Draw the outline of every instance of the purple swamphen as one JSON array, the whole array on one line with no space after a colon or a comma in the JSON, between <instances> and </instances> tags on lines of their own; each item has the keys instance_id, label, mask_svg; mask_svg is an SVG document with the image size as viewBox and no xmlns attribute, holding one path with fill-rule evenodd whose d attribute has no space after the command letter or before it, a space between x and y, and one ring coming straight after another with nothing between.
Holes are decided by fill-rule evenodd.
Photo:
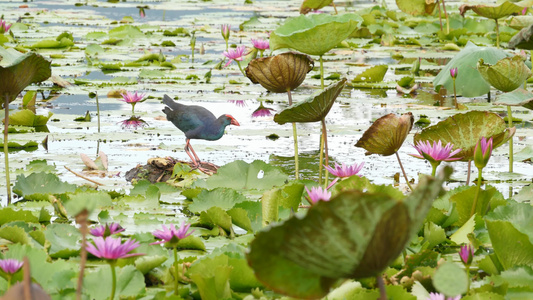
<instances>
[{"instance_id":1,"label":"purple swamphen","mask_svg":"<svg viewBox=\"0 0 533 300\"><path fill-rule=\"evenodd\" d=\"M225 114L217 118L210 111L203 107L194 105L185 105L177 102L167 95L164 95L163 102L166 106L162 111L166 114L167 119L173 123L177 128L184 132L186 139L185 151L192 161L195 167L203 171L202 163L195 152L190 143L190 139L218 140L223 136L226 126L231 125L241 126L231 115Z\"/></svg>"}]
</instances>

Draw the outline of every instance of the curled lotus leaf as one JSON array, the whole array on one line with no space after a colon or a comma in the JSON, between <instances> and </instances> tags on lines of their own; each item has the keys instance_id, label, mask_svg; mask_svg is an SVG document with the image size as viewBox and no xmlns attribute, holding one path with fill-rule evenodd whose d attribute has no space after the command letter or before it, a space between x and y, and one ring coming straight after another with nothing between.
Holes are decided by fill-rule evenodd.
<instances>
[{"instance_id":1,"label":"curled lotus leaf","mask_svg":"<svg viewBox=\"0 0 533 300\"><path fill-rule=\"evenodd\" d=\"M349 36L363 21L362 17L353 13L345 13L347 14L333 15L321 14L303 15L293 18L289 18L286 22L270 34L270 47L272 51L284 48L290 48L311 55L316 55L321 56L336 46Z\"/></svg>"},{"instance_id":2,"label":"curled lotus leaf","mask_svg":"<svg viewBox=\"0 0 533 300\"><path fill-rule=\"evenodd\" d=\"M461 148L461 151L454 156L458 157L462 157L461 161L467 161L472 160L475 147L478 142L482 137L493 138L493 148L499 147L510 139L515 134L516 127L507 128L505 121L500 116L495 113L484 111L471 111L466 113L454 115L432 126L426 128L419 133L415 134L414 139L415 144L422 141L429 141L431 142L440 140L443 144L452 143L455 149Z\"/></svg>"},{"instance_id":3,"label":"curled lotus leaf","mask_svg":"<svg viewBox=\"0 0 533 300\"><path fill-rule=\"evenodd\" d=\"M508 26L516 30L520 30L529 26L533 24L533 16L527 15L521 15L517 16L513 16L508 22Z\"/></svg>"},{"instance_id":4,"label":"curled lotus leaf","mask_svg":"<svg viewBox=\"0 0 533 300\"><path fill-rule=\"evenodd\" d=\"M363 148L367 151L366 155L373 154L379 154L385 156L391 155L397 152L402 145L410 131L414 122L414 118L411 112L398 116L394 113L388 114L376 120L365 132L354 146Z\"/></svg>"},{"instance_id":5,"label":"curled lotus leaf","mask_svg":"<svg viewBox=\"0 0 533 300\"><path fill-rule=\"evenodd\" d=\"M520 88L508 93L504 93L497 96L496 100L494 101L494 105L521 106L528 109L533 110L533 93L528 91L521 88Z\"/></svg>"},{"instance_id":6,"label":"curled lotus leaf","mask_svg":"<svg viewBox=\"0 0 533 300\"><path fill-rule=\"evenodd\" d=\"M12 99L8 99L11 103L19 93L30 84L44 81L51 76L51 63L35 52L30 52L23 54L11 49L7 50L1 47L0 48L0 95L7 95Z\"/></svg>"},{"instance_id":7,"label":"curled lotus leaf","mask_svg":"<svg viewBox=\"0 0 533 300\"><path fill-rule=\"evenodd\" d=\"M291 122L297 122L301 123L312 122L318 122L325 118L329 112L335 100L341 92L345 85L346 79L344 78L336 83L332 84L323 90L314 95L302 102L295 104L284 110L274 116L274 121L280 125Z\"/></svg>"},{"instance_id":8,"label":"curled lotus leaf","mask_svg":"<svg viewBox=\"0 0 533 300\"><path fill-rule=\"evenodd\" d=\"M477 14L484 17L491 19L495 19L495 20L509 16L516 13L520 13L524 7L515 4L509 1L506 1L498 5L494 5L478 4L474 5L464 4L460 6L459 11L462 16L469 10L473 10Z\"/></svg>"},{"instance_id":9,"label":"curled lotus leaf","mask_svg":"<svg viewBox=\"0 0 533 300\"><path fill-rule=\"evenodd\" d=\"M250 245L251 249L247 257L249 263L259 280L274 291L293 297L308 299L316 299L325 296L338 279L343 278L359 279L374 276L381 273L397 257L420 228L434 200L442 189L442 184L451 172L451 168L447 168L436 178L423 175L417 188L407 197L402 195L399 199L394 189L382 189L364 192L360 190L352 189L340 192L328 202L320 201L311 207L304 217L295 216L280 224L268 227L257 235Z\"/></svg>"},{"instance_id":10,"label":"curled lotus leaf","mask_svg":"<svg viewBox=\"0 0 533 300\"><path fill-rule=\"evenodd\" d=\"M512 37L508 44L509 48L516 48L520 49L533 50L533 24L530 25L522 29L516 34Z\"/></svg>"},{"instance_id":11,"label":"curled lotus leaf","mask_svg":"<svg viewBox=\"0 0 533 300\"><path fill-rule=\"evenodd\" d=\"M294 52L287 52L275 56L253 59L245 69L247 77L255 84L259 83L266 89L271 92L277 93L281 93L296 89L304 80L308 72L312 70L315 62L307 55Z\"/></svg>"},{"instance_id":12,"label":"curled lotus leaf","mask_svg":"<svg viewBox=\"0 0 533 300\"><path fill-rule=\"evenodd\" d=\"M396 0L396 4L401 11L408 14L417 16L422 15L432 14L438 2L439 1L433 0Z\"/></svg>"},{"instance_id":13,"label":"curled lotus leaf","mask_svg":"<svg viewBox=\"0 0 533 300\"><path fill-rule=\"evenodd\" d=\"M514 90L521 86L531 75L531 71L525 64L521 56L517 56L504 58L500 60L494 65L486 64L481 58L478 62L477 66L478 70L484 79L494 87L499 90L505 92L509 92Z\"/></svg>"},{"instance_id":14,"label":"curled lotus leaf","mask_svg":"<svg viewBox=\"0 0 533 300\"><path fill-rule=\"evenodd\" d=\"M313 10L317 10L329 5L331 5L332 2L333 4L333 0L304 0L300 8L300 14L306 14Z\"/></svg>"}]
</instances>

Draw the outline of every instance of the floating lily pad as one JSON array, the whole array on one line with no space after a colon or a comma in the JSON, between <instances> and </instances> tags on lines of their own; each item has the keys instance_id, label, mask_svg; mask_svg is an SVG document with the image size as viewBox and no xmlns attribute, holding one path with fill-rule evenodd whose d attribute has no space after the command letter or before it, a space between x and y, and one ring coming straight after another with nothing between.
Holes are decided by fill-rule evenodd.
<instances>
[{"instance_id":1,"label":"floating lily pad","mask_svg":"<svg viewBox=\"0 0 533 300\"><path fill-rule=\"evenodd\" d=\"M275 291L294 297L311 299L323 297L329 292L329 288L340 278L363 278L378 275L396 258L419 229L434 199L439 194L445 175L438 178L423 177L418 186L409 196L402 200L395 199L386 193L371 193L351 190L340 193L328 202L322 201L312 206L304 218L294 217L279 225L270 227L258 234L252 242L248 260L258 279Z\"/></svg>"},{"instance_id":2,"label":"floating lily pad","mask_svg":"<svg viewBox=\"0 0 533 300\"><path fill-rule=\"evenodd\" d=\"M321 56L336 46L350 35L363 21L362 17L353 13L338 15L333 16L325 14L301 15L295 18L290 18L281 26L271 33L270 38L270 48L273 50L284 48L291 48L310 55L316 55Z\"/></svg>"},{"instance_id":3,"label":"floating lily pad","mask_svg":"<svg viewBox=\"0 0 533 300\"><path fill-rule=\"evenodd\" d=\"M305 79L307 73L312 70L314 63L312 59L307 55L294 52L287 52L275 56L253 59L245 69L247 77L255 84L260 83L266 89L271 92L277 93L281 93L296 89Z\"/></svg>"},{"instance_id":4,"label":"floating lily pad","mask_svg":"<svg viewBox=\"0 0 533 300\"><path fill-rule=\"evenodd\" d=\"M376 120L369 129L367 129L363 135L354 146L363 148L367 151L366 155L373 154L379 154L385 156L391 155L397 152L402 145L410 131L414 122L414 118L411 112L409 112L399 117L395 114L392 113L384 116Z\"/></svg>"},{"instance_id":5,"label":"floating lily pad","mask_svg":"<svg viewBox=\"0 0 533 300\"><path fill-rule=\"evenodd\" d=\"M445 87L449 91L453 91L453 80L449 73L452 68L457 68L456 89L457 94L466 97L475 97L487 94L490 90L490 86L483 78L477 69L477 63L481 57L486 63L495 64L500 60L511 55L502 50L491 47L479 47L469 41L464 49L459 52L439 73L432 81L436 91L439 91L441 87Z\"/></svg>"},{"instance_id":6,"label":"floating lily pad","mask_svg":"<svg viewBox=\"0 0 533 300\"><path fill-rule=\"evenodd\" d=\"M498 115L494 113L486 111L471 111L466 113L454 115L432 126L425 128L422 132L415 134L414 139L415 144L421 141L436 141L440 140L443 144L452 143L455 149L461 148L461 151L454 156L461 157L461 161L465 161L472 160L475 146L482 137L493 137L493 147L496 148L508 141L516 131L515 127L508 129L504 120Z\"/></svg>"},{"instance_id":7,"label":"floating lily pad","mask_svg":"<svg viewBox=\"0 0 533 300\"><path fill-rule=\"evenodd\" d=\"M521 106L533 110L533 93L528 91L521 88L520 88L508 93L503 93L497 96L494 102L495 105L502 105L517 106Z\"/></svg>"},{"instance_id":8,"label":"floating lily pad","mask_svg":"<svg viewBox=\"0 0 533 300\"><path fill-rule=\"evenodd\" d=\"M63 182L54 174L46 173L32 173L27 177L23 174L17 176L17 181L13 189L16 194L23 197L28 200L48 200L48 194L60 194L68 192L74 192L76 188L76 185Z\"/></svg>"},{"instance_id":9,"label":"floating lily pad","mask_svg":"<svg viewBox=\"0 0 533 300\"><path fill-rule=\"evenodd\" d=\"M274 116L274 121L281 125L286 123L295 122L305 123L306 122L318 122L325 118L329 112L335 100L343 89L347 79L343 79L333 84L332 84L325 89L310 97L305 101L295 104L279 113Z\"/></svg>"},{"instance_id":10,"label":"floating lily pad","mask_svg":"<svg viewBox=\"0 0 533 300\"><path fill-rule=\"evenodd\" d=\"M356 83L359 82L379 82L383 81L385 75L388 70L388 65L377 65L367 69L353 79L352 82Z\"/></svg>"},{"instance_id":11,"label":"floating lily pad","mask_svg":"<svg viewBox=\"0 0 533 300\"><path fill-rule=\"evenodd\" d=\"M531 76L531 71L525 64L521 56L505 57L498 61L495 65L485 64L482 58L478 61L477 68L484 79L497 89L504 92L509 92L514 90L521 86L525 81L525 80Z\"/></svg>"},{"instance_id":12,"label":"floating lily pad","mask_svg":"<svg viewBox=\"0 0 533 300\"><path fill-rule=\"evenodd\" d=\"M23 109L11 115L8 122L12 125L28 126L32 127L45 126L53 114L52 112L48 112L48 116L43 116L37 115L30 110L27 109Z\"/></svg>"}]
</instances>

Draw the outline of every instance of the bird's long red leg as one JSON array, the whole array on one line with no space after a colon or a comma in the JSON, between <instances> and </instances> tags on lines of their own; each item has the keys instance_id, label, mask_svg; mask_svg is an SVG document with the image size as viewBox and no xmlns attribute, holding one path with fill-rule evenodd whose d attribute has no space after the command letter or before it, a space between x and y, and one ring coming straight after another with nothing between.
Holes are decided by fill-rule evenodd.
<instances>
[{"instance_id":1,"label":"bird's long red leg","mask_svg":"<svg viewBox=\"0 0 533 300\"><path fill-rule=\"evenodd\" d=\"M201 163L201 162L190 144L190 140L188 139L186 140L185 151L192 161L194 165L196 168L200 167ZM191 153L192 151L192 155Z\"/></svg>"}]
</instances>

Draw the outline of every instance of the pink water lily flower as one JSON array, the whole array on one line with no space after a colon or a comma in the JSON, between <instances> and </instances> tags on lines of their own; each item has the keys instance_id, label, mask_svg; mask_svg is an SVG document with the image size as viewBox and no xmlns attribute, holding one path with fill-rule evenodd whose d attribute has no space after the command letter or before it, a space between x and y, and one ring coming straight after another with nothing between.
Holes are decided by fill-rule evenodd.
<instances>
[{"instance_id":1,"label":"pink water lily flower","mask_svg":"<svg viewBox=\"0 0 533 300\"><path fill-rule=\"evenodd\" d=\"M450 74L453 79L455 79L457 77L458 73L458 69L457 67L455 68L450 69Z\"/></svg>"},{"instance_id":2,"label":"pink water lily flower","mask_svg":"<svg viewBox=\"0 0 533 300\"><path fill-rule=\"evenodd\" d=\"M0 34L2 34L8 32L9 30L12 25L13 24L7 24L6 20L0 19Z\"/></svg>"},{"instance_id":3,"label":"pink water lily flower","mask_svg":"<svg viewBox=\"0 0 533 300\"><path fill-rule=\"evenodd\" d=\"M0 259L0 270L1 268L4 273L10 274L14 274L23 266L23 262L20 261L15 259Z\"/></svg>"},{"instance_id":4,"label":"pink water lily flower","mask_svg":"<svg viewBox=\"0 0 533 300\"><path fill-rule=\"evenodd\" d=\"M127 103L134 103L143 102L143 98L144 98L146 94L138 94L138 92L133 93L129 92L127 92L123 94L120 95L124 98L120 100L123 101Z\"/></svg>"},{"instance_id":5,"label":"pink water lily flower","mask_svg":"<svg viewBox=\"0 0 533 300\"><path fill-rule=\"evenodd\" d=\"M148 126L148 123L137 116L133 116L128 119L124 120L120 122L119 123L123 129L134 129L142 128Z\"/></svg>"},{"instance_id":6,"label":"pink water lily flower","mask_svg":"<svg viewBox=\"0 0 533 300\"><path fill-rule=\"evenodd\" d=\"M359 171L363 168L365 162L361 162L363 163L357 164L357 163L353 165L347 165L343 162L342 165L335 163L335 167L333 168L329 166L324 167L333 175L342 178L351 177L349 176L357 175Z\"/></svg>"},{"instance_id":7,"label":"pink water lily flower","mask_svg":"<svg viewBox=\"0 0 533 300\"><path fill-rule=\"evenodd\" d=\"M331 197L331 192L325 190L320 187L312 187L310 191L306 186L305 189L307 191L308 195L308 201L312 204L314 204L321 200L324 201L329 201Z\"/></svg>"},{"instance_id":8,"label":"pink water lily flower","mask_svg":"<svg viewBox=\"0 0 533 300\"><path fill-rule=\"evenodd\" d=\"M261 117L267 117L272 115L272 112L270 111L274 111L274 109L266 107L261 102L259 107L252 113L252 117L254 118Z\"/></svg>"},{"instance_id":9,"label":"pink water lily flower","mask_svg":"<svg viewBox=\"0 0 533 300\"><path fill-rule=\"evenodd\" d=\"M234 60L238 62L238 61L242 61L244 58L246 47L244 46L238 46L237 48L233 49L228 49L228 51L224 51L223 54L225 56L228 58L229 58L229 60L225 65L224 67L226 67Z\"/></svg>"},{"instance_id":10,"label":"pink water lily flower","mask_svg":"<svg viewBox=\"0 0 533 300\"><path fill-rule=\"evenodd\" d=\"M419 141L415 147L419 154L410 154L411 156L422 159L426 159L432 163L444 161L453 161L460 160L462 157L452 157L461 151L461 149L457 149L452 151L454 144L449 143L443 146L440 140L438 141L433 141L433 145L428 141Z\"/></svg>"},{"instance_id":11,"label":"pink water lily flower","mask_svg":"<svg viewBox=\"0 0 533 300\"><path fill-rule=\"evenodd\" d=\"M180 240L185 238L191 235L195 231L187 232L192 224L187 224L184 220L179 228L172 224L168 228L162 224L163 230L157 230L152 233L156 238L162 240L150 244L162 244L167 243L176 244Z\"/></svg>"},{"instance_id":12,"label":"pink water lily flower","mask_svg":"<svg viewBox=\"0 0 533 300\"><path fill-rule=\"evenodd\" d=\"M144 255L143 253L128 253L141 245L140 243L133 239L129 239L122 243L120 238L115 238L109 237L104 239L103 237L95 237L93 240L94 244L88 242L86 246L86 250L95 256L99 258L110 260L116 260L122 258Z\"/></svg>"},{"instance_id":13,"label":"pink water lily flower","mask_svg":"<svg viewBox=\"0 0 533 300\"><path fill-rule=\"evenodd\" d=\"M470 265L472 262L474 254L474 248L469 245L462 245L460 249L459 254L462 261L465 265Z\"/></svg>"},{"instance_id":14,"label":"pink water lily flower","mask_svg":"<svg viewBox=\"0 0 533 300\"><path fill-rule=\"evenodd\" d=\"M269 42L268 40L258 39L251 39L251 41L253 45L253 47L259 50L264 50L269 49Z\"/></svg>"},{"instance_id":15,"label":"pink water lily flower","mask_svg":"<svg viewBox=\"0 0 533 300\"><path fill-rule=\"evenodd\" d=\"M428 298L426 299L429 300L460 300L461 298L461 296L459 295L455 297L446 297L445 295L438 293L430 293Z\"/></svg>"},{"instance_id":16,"label":"pink water lily flower","mask_svg":"<svg viewBox=\"0 0 533 300\"><path fill-rule=\"evenodd\" d=\"M111 235L119 233L124 231L125 229L120 226L120 224L116 223L110 223L112 224L101 225L91 229L90 234L97 237L107 237Z\"/></svg>"},{"instance_id":17,"label":"pink water lily flower","mask_svg":"<svg viewBox=\"0 0 533 300\"><path fill-rule=\"evenodd\" d=\"M234 104L238 107L243 107L247 106L246 102L243 100L228 100L229 103L233 103Z\"/></svg>"}]
</instances>

